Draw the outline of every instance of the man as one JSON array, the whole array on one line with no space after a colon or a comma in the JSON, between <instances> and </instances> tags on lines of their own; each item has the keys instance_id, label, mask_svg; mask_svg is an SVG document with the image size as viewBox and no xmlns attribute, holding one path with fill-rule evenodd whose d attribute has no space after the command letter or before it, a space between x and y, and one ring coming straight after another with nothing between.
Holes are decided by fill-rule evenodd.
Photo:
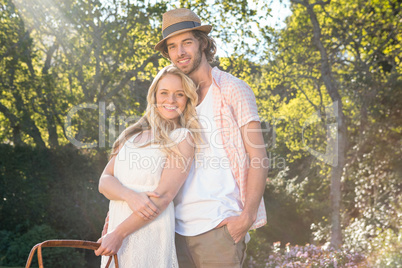
<instances>
[{"instance_id":1,"label":"man","mask_svg":"<svg viewBox=\"0 0 402 268\"><path fill-rule=\"evenodd\" d=\"M197 111L203 130L204 145L200 150L189 176L175 199L176 235L176 248L180 267L241 267L245 259L246 241L248 237L248 230L263 226L266 222L265 206L262 200L267 174L268 161L263 140L254 93L246 83L216 68L212 68L209 63L213 61L216 48L214 40L208 35L213 26L202 25L198 16L190 10L182 8L169 11L164 14L162 26L163 38L155 47L176 66L193 80L198 87L199 104ZM143 194L141 200L134 198L134 192L132 200L125 199L133 210L144 218L153 219L159 212L146 195L157 197L156 193Z\"/></svg>"},{"instance_id":2,"label":"man","mask_svg":"<svg viewBox=\"0 0 402 268\"><path fill-rule=\"evenodd\" d=\"M176 220L176 245L180 267L241 267L245 256L245 237L250 227L256 228L266 224L265 209L262 200L267 174L267 158L260 126L254 94L246 83L230 75L210 66L216 50L214 41L208 35L212 27L208 25L202 25L197 15L190 10L182 8L169 11L164 14L162 28L163 38L154 48L159 51L198 85L199 104L196 111L204 128L204 138L209 146L201 149L194 168L175 200ZM228 235L234 240L220 239ZM212 161L219 163L217 167L213 166ZM245 161L247 153L250 162Z\"/></svg>"}]
</instances>

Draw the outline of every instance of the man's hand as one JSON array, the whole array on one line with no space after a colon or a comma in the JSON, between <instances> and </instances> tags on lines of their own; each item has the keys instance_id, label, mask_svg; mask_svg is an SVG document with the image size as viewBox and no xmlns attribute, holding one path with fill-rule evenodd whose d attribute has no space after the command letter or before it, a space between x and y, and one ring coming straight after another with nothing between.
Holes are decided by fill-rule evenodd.
<instances>
[{"instance_id":1,"label":"man's hand","mask_svg":"<svg viewBox=\"0 0 402 268\"><path fill-rule=\"evenodd\" d=\"M253 222L249 217L243 214L239 215L241 216L235 216L229 217L223 220L217 227L221 227L225 225L227 225L227 229L229 233L232 237L235 242L236 243L240 242L246 235L250 227L252 226Z\"/></svg>"},{"instance_id":2,"label":"man's hand","mask_svg":"<svg viewBox=\"0 0 402 268\"><path fill-rule=\"evenodd\" d=\"M130 194L128 198L126 198L126 201L133 212L145 220L153 220L160 212L160 211L150 199L149 197L153 197L157 198L161 196L158 193L154 192L142 192L138 193L130 190Z\"/></svg>"},{"instance_id":3,"label":"man's hand","mask_svg":"<svg viewBox=\"0 0 402 268\"><path fill-rule=\"evenodd\" d=\"M108 234L107 234L99 239L97 242L102 244L101 245L96 251L95 249L95 255L100 256L98 255L108 256L112 256L117 253L121 246L123 241L124 237L116 233L117 232L113 232Z\"/></svg>"}]
</instances>

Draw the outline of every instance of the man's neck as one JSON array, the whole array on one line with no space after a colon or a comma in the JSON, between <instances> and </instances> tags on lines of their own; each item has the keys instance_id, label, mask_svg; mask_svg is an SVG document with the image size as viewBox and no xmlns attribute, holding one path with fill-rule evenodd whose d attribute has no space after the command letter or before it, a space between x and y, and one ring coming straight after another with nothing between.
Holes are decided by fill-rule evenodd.
<instances>
[{"instance_id":1,"label":"man's neck","mask_svg":"<svg viewBox=\"0 0 402 268\"><path fill-rule=\"evenodd\" d=\"M212 68L206 60L205 57L197 70L190 74L189 75L189 76L193 81L200 91L204 90L205 88L209 88L212 82L212 77L211 72Z\"/></svg>"}]
</instances>

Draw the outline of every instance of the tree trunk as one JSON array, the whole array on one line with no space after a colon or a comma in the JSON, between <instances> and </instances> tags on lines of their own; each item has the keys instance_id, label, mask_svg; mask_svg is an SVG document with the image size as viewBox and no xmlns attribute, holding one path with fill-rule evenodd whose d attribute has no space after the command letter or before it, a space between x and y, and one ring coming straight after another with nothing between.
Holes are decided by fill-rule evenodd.
<instances>
[{"instance_id":1,"label":"tree trunk","mask_svg":"<svg viewBox=\"0 0 402 268\"><path fill-rule=\"evenodd\" d=\"M35 123L32 119L29 113L25 107L23 99L16 88L14 87L14 83L15 69L11 66L9 73L10 73L9 80L9 86L15 99L16 108L21 115L22 116L18 118L10 112L7 117L7 112L8 110L4 105L2 111L5 116L11 120L15 121L16 126L18 121L18 123L23 131L33 138L34 142L38 148L46 148L46 145L41 136L41 134ZM18 60L14 60L15 64Z\"/></svg>"},{"instance_id":2,"label":"tree trunk","mask_svg":"<svg viewBox=\"0 0 402 268\"><path fill-rule=\"evenodd\" d=\"M54 88L52 78L49 74L49 70L51 66L51 62L53 55L59 46L56 42L52 47L51 46L48 52L47 50L45 64L42 70L42 80L46 87L47 93L45 96L41 93L41 88L36 87L38 94L43 101L41 101L41 107L45 114L47 124L47 128L49 136L48 140L49 144L52 148L56 148L59 146L58 139L57 128L57 124L55 118L56 114L55 113L52 88Z\"/></svg>"},{"instance_id":3,"label":"tree trunk","mask_svg":"<svg viewBox=\"0 0 402 268\"><path fill-rule=\"evenodd\" d=\"M308 13L313 27L313 44L316 46L320 53L321 59L321 74L327 91L333 102L337 104L338 110L334 111L337 116L337 122L338 126L337 133L337 147L335 151L337 153L335 161L331 171L331 188L330 192L331 208L331 246L338 249L342 243L341 216L340 217L341 194L341 179L345 162L347 138L347 130L345 122L345 117L343 111L343 105L336 82L332 76L331 65L325 48L321 40L321 29L316 15L313 9L314 5L308 3L308 0L304 0L303 2L297 1L306 7ZM320 4L327 4L330 2L328 1Z\"/></svg>"}]
</instances>

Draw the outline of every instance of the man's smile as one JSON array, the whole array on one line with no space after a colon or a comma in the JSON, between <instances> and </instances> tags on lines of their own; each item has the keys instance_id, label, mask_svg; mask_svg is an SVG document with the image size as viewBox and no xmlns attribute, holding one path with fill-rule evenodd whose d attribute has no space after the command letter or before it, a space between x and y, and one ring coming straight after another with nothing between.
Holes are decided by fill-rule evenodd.
<instances>
[{"instance_id":1,"label":"man's smile","mask_svg":"<svg viewBox=\"0 0 402 268\"><path fill-rule=\"evenodd\" d=\"M190 62L190 58L185 58L183 59L178 60L176 61L180 64L186 64Z\"/></svg>"}]
</instances>

